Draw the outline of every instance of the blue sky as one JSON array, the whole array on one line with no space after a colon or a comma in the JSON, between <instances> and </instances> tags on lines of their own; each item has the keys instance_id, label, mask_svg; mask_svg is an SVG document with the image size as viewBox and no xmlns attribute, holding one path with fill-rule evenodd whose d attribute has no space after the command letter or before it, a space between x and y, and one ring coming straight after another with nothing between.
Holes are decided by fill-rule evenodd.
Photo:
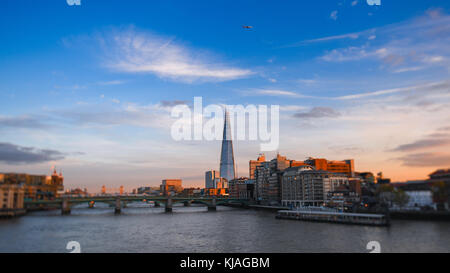
<instances>
[{"instance_id":1,"label":"blue sky","mask_svg":"<svg viewBox=\"0 0 450 273\"><path fill-rule=\"evenodd\" d=\"M7 0L2 2L0 19L0 171L47 173L52 165L63 169L68 187L85 187L97 192L103 184L130 189L142 185L158 185L162 179L174 176L184 179L186 185L202 185L204 170L218 169L220 146L219 142L174 142L170 136L170 107L182 101L192 103L194 96L203 96L204 103L245 104L277 104L281 106L280 153L297 160L311 156L332 159L355 158L357 170L383 172L395 180L422 179L435 168L450 167L449 140L450 3L446 1L382 1L382 6L370 6L364 1L118 1L81 0L81 6L68 6L65 0L39 1ZM255 158L259 152L258 142L235 142L235 151L239 175L248 175L248 160ZM254 29L244 30L241 25L252 25Z\"/></svg>"}]
</instances>

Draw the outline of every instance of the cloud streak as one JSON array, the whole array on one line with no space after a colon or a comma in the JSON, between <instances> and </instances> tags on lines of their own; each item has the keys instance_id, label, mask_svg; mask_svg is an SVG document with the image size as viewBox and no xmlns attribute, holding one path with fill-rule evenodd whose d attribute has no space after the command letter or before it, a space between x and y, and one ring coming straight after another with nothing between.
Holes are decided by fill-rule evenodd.
<instances>
[{"instance_id":1,"label":"cloud streak","mask_svg":"<svg viewBox=\"0 0 450 273\"><path fill-rule=\"evenodd\" d=\"M448 139L425 139L416 141L412 143L400 145L392 151L399 151L403 152L414 151L418 150L431 148L445 146L449 144L450 144L450 138L446 138Z\"/></svg>"},{"instance_id":2,"label":"cloud streak","mask_svg":"<svg viewBox=\"0 0 450 273\"><path fill-rule=\"evenodd\" d=\"M404 22L386 26L376 29L370 29L363 31L320 38L303 42L297 44L304 45L313 42L323 42L351 38L356 45L342 48L338 48L327 51L323 56L319 57L320 60L328 62L343 62L369 60L376 61L381 61L382 67L389 70L393 73L399 73L412 72L432 67L441 66L445 67L450 65L450 51L447 45L450 43L450 15L446 14L441 10L437 9L429 9L424 15ZM374 41L375 37L378 42Z\"/></svg>"},{"instance_id":3,"label":"cloud streak","mask_svg":"<svg viewBox=\"0 0 450 273\"><path fill-rule=\"evenodd\" d=\"M450 155L441 154L433 153L419 153L415 154L412 154L397 158L402 161L403 161L403 165L411 167L448 167L450 164Z\"/></svg>"},{"instance_id":4,"label":"cloud streak","mask_svg":"<svg viewBox=\"0 0 450 273\"><path fill-rule=\"evenodd\" d=\"M328 107L315 107L310 110L311 111L305 112L300 112L293 115L296 118L307 118L305 119L314 118L336 117L337 117L341 114L332 108Z\"/></svg>"},{"instance_id":5,"label":"cloud streak","mask_svg":"<svg viewBox=\"0 0 450 273\"><path fill-rule=\"evenodd\" d=\"M336 20L337 20L338 16L337 18L338 11L336 10L335 10L331 12L330 17L331 19Z\"/></svg>"},{"instance_id":6,"label":"cloud streak","mask_svg":"<svg viewBox=\"0 0 450 273\"><path fill-rule=\"evenodd\" d=\"M369 97L374 97L378 96L389 95L399 93L408 93L411 95L423 94L446 93L450 93L450 81L442 81L438 82L431 82L423 84L404 87L402 87L365 92L348 95L332 97L320 96L313 96L305 95L292 91L276 89L256 89L250 90L243 92L244 95L251 96L277 96L281 97L302 98L306 98L324 100L352 100L365 99Z\"/></svg>"},{"instance_id":7,"label":"cloud streak","mask_svg":"<svg viewBox=\"0 0 450 273\"><path fill-rule=\"evenodd\" d=\"M170 111L171 107L175 105L175 103L181 103L181 101L175 102L166 101L157 104L143 105L128 103L112 105L99 104L94 107L91 105L84 105L70 109L56 110L51 111L52 115L57 117L62 120L69 123L85 127L98 127L127 126L133 126L147 128L166 128L171 124Z\"/></svg>"},{"instance_id":8,"label":"cloud streak","mask_svg":"<svg viewBox=\"0 0 450 273\"><path fill-rule=\"evenodd\" d=\"M60 152L55 150L45 149L40 149L29 147L24 147L9 143L0 143L0 162L8 164L30 164L41 163L58 160L61 160L65 158L64 154Z\"/></svg>"},{"instance_id":9,"label":"cloud streak","mask_svg":"<svg viewBox=\"0 0 450 273\"><path fill-rule=\"evenodd\" d=\"M299 94L294 92L282 90L259 90L255 91L255 94L262 95L273 96L277 96L294 97L301 97L303 96Z\"/></svg>"},{"instance_id":10,"label":"cloud streak","mask_svg":"<svg viewBox=\"0 0 450 273\"><path fill-rule=\"evenodd\" d=\"M3 128L16 128L37 129L44 128L48 127L48 126L42 123L38 118L27 116L10 117L0 116L0 129Z\"/></svg>"},{"instance_id":11,"label":"cloud streak","mask_svg":"<svg viewBox=\"0 0 450 273\"><path fill-rule=\"evenodd\" d=\"M369 97L385 95L399 93L407 92L416 93L424 93L429 94L437 91L448 92L450 91L450 81L442 81L440 82L433 82L425 84L396 88L380 90L375 91L342 96L331 98L332 99L341 100L345 100L360 99Z\"/></svg>"},{"instance_id":12,"label":"cloud streak","mask_svg":"<svg viewBox=\"0 0 450 273\"><path fill-rule=\"evenodd\" d=\"M436 130L436 132L427 136L422 139L420 139L411 143L400 145L396 148L391 151L408 152L434 148L447 146L450 145L450 132L448 132L447 127L441 127Z\"/></svg>"},{"instance_id":13,"label":"cloud streak","mask_svg":"<svg viewBox=\"0 0 450 273\"><path fill-rule=\"evenodd\" d=\"M153 74L159 77L184 82L207 81L227 81L247 77L253 74L251 70L234 67L218 62L217 58L206 52L189 48L179 43L173 38L167 38L153 34L131 30L118 32L103 40L106 49L110 48L113 56L111 61L107 61L107 66L112 69L117 71L129 73L144 73Z\"/></svg>"}]
</instances>

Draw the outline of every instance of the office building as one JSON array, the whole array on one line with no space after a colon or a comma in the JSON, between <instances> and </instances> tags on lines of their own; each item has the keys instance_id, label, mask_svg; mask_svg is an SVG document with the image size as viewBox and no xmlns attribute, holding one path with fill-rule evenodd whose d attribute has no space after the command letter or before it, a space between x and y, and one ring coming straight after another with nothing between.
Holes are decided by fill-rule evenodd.
<instances>
[{"instance_id":1,"label":"office building","mask_svg":"<svg viewBox=\"0 0 450 273\"><path fill-rule=\"evenodd\" d=\"M236 178L238 179L234 179L229 182L229 195L231 198L244 199L253 200L254 198L255 186L255 180L246 178Z\"/></svg>"},{"instance_id":2,"label":"office building","mask_svg":"<svg viewBox=\"0 0 450 273\"><path fill-rule=\"evenodd\" d=\"M166 180L162 180L162 183L160 187L160 190L163 196L173 195L183 192L182 181L181 179L164 179Z\"/></svg>"},{"instance_id":3,"label":"office building","mask_svg":"<svg viewBox=\"0 0 450 273\"><path fill-rule=\"evenodd\" d=\"M218 171L213 170L205 172L205 188L217 188L217 179L220 179L220 174Z\"/></svg>"},{"instance_id":4,"label":"office building","mask_svg":"<svg viewBox=\"0 0 450 273\"><path fill-rule=\"evenodd\" d=\"M186 188L182 190L181 196L186 197L200 197L202 192L202 189L198 188Z\"/></svg>"},{"instance_id":5,"label":"office building","mask_svg":"<svg viewBox=\"0 0 450 273\"><path fill-rule=\"evenodd\" d=\"M227 110L225 110L224 128L223 133L222 147L221 151L220 170L221 177L225 178L228 181L234 179L236 174L235 167L233 148L232 137L230 123L230 119L229 114Z\"/></svg>"},{"instance_id":6,"label":"office building","mask_svg":"<svg viewBox=\"0 0 450 273\"><path fill-rule=\"evenodd\" d=\"M349 177L354 177L355 171L354 161L355 160L351 159L340 161L330 161L326 159L316 158L310 158L304 161L304 163L308 165L313 166L316 170L320 170L327 171L335 173L341 173L345 174Z\"/></svg>"},{"instance_id":7,"label":"office building","mask_svg":"<svg viewBox=\"0 0 450 273\"><path fill-rule=\"evenodd\" d=\"M276 158L268 162L262 162L260 165L256 166L255 177L255 196L257 200L260 204L271 205L275 205L280 203L281 199L281 193L280 188L281 178L284 170L290 167L291 161L286 159L287 158L278 154Z\"/></svg>"},{"instance_id":8,"label":"office building","mask_svg":"<svg viewBox=\"0 0 450 273\"><path fill-rule=\"evenodd\" d=\"M439 169L429 175L430 178L427 181L431 183L433 192L433 197L435 204L436 202L438 210L450 210L450 169Z\"/></svg>"},{"instance_id":9,"label":"office building","mask_svg":"<svg viewBox=\"0 0 450 273\"><path fill-rule=\"evenodd\" d=\"M433 209L437 209L436 203L434 203L433 198L432 183L428 181L424 180L418 180L414 181L408 181L404 183L391 183L395 188L404 192L408 195L408 203L401 208L411 209L415 209L419 210L424 208Z\"/></svg>"},{"instance_id":10,"label":"office building","mask_svg":"<svg viewBox=\"0 0 450 273\"><path fill-rule=\"evenodd\" d=\"M25 214L24 205L24 186L17 184L6 184L2 183L0 186L0 217L10 217L17 216Z\"/></svg>"},{"instance_id":11,"label":"office building","mask_svg":"<svg viewBox=\"0 0 450 273\"><path fill-rule=\"evenodd\" d=\"M261 165L262 163L266 161L265 156L264 154L260 154L257 159L258 160L250 160L249 163L249 178L251 179L255 179L255 175L256 167Z\"/></svg>"},{"instance_id":12,"label":"office building","mask_svg":"<svg viewBox=\"0 0 450 273\"><path fill-rule=\"evenodd\" d=\"M324 205L331 197L328 193L333 192L343 185L348 185L348 178L345 174L339 173L333 173L321 170L316 170L310 166L301 166L299 167L292 167L285 170L282 177L281 189L282 197L281 205L288 206L319 206Z\"/></svg>"},{"instance_id":13,"label":"office building","mask_svg":"<svg viewBox=\"0 0 450 273\"><path fill-rule=\"evenodd\" d=\"M61 172L58 175L56 168L50 176L42 175L36 175L17 173L0 173L0 184L20 185L23 186L24 192L24 198L27 200L51 200L57 198L59 195L64 194L64 185L63 187L64 178Z\"/></svg>"}]
</instances>

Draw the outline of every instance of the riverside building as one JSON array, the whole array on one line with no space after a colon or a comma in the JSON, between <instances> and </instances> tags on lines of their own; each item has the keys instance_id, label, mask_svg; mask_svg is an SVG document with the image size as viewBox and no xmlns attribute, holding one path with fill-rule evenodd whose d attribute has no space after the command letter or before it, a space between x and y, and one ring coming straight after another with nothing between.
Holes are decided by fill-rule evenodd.
<instances>
[{"instance_id":1,"label":"riverside building","mask_svg":"<svg viewBox=\"0 0 450 273\"><path fill-rule=\"evenodd\" d=\"M295 207L304 206L321 206L325 204L331 196L329 193L333 192L343 185L348 185L348 177L344 174L334 173L321 170L316 170L310 166L302 166L298 167L292 167L285 170L282 177L281 189L282 197L281 202L283 206L291 206Z\"/></svg>"}]
</instances>

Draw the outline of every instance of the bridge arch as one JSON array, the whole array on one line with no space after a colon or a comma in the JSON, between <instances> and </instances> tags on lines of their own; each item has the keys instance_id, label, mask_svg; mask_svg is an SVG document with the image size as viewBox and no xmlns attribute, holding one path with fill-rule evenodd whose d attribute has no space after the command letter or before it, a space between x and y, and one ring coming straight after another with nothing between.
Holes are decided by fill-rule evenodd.
<instances>
[{"instance_id":1,"label":"bridge arch","mask_svg":"<svg viewBox=\"0 0 450 273\"><path fill-rule=\"evenodd\" d=\"M82 201L69 201L70 207L72 208L76 208L80 206L81 205L87 204L89 206L91 202L94 202L93 205L100 203L101 204L105 204L111 207L115 206L115 201L109 200L110 201L104 200L84 200Z\"/></svg>"},{"instance_id":2,"label":"bridge arch","mask_svg":"<svg viewBox=\"0 0 450 273\"><path fill-rule=\"evenodd\" d=\"M208 202L207 201L191 199L192 200L175 200L174 199L173 204L181 203L183 204L187 202L187 203L194 204L201 204L206 206L210 206L212 204Z\"/></svg>"}]
</instances>

